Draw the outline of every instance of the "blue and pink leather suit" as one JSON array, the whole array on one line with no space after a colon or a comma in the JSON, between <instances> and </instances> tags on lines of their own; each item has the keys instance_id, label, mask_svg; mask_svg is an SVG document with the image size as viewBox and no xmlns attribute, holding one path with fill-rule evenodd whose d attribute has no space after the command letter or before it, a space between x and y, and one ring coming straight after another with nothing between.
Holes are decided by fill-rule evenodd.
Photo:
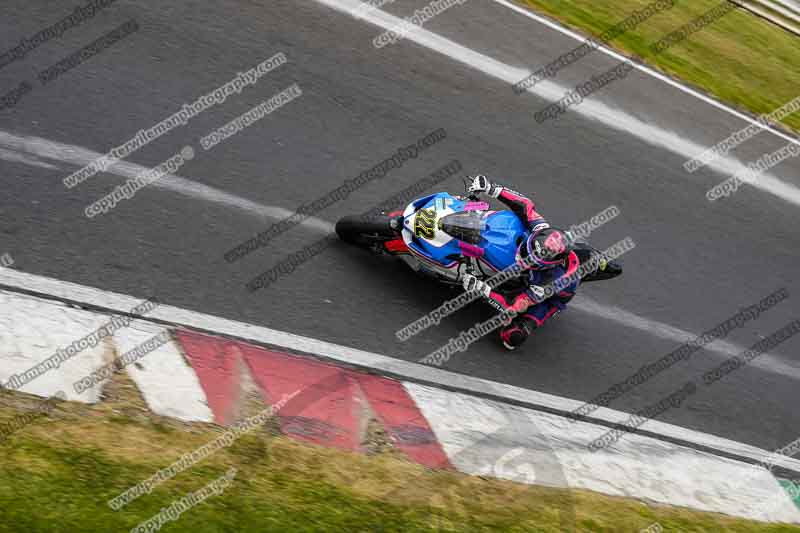
<instances>
[{"instance_id":1,"label":"blue and pink leather suit","mask_svg":"<svg viewBox=\"0 0 800 533\"><path fill-rule=\"evenodd\" d=\"M535 268L525 271L522 275L526 277L527 289L504 295L494 290L489 294L490 303L499 310L513 310L518 313L517 318L510 324L500 331L501 338L506 342L516 330L527 337L531 330L541 327L548 319L565 308L567 304L575 295L579 282L578 276L573 276L579 265L579 259L572 250L562 263L540 269ZM497 198L519 217L530 230L532 235L550 226L536 210L534 202L521 194L507 188L502 188ZM552 296L540 302L531 288L533 285L541 287L551 286L555 292ZM575 278L571 283L564 285L569 277Z\"/></svg>"}]
</instances>

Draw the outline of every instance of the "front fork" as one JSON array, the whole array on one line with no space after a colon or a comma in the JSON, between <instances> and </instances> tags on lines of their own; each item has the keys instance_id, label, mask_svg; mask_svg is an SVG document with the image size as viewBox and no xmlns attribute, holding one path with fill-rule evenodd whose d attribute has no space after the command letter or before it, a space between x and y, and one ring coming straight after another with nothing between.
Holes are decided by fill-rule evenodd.
<instances>
[{"instance_id":1,"label":"front fork","mask_svg":"<svg viewBox=\"0 0 800 533\"><path fill-rule=\"evenodd\" d=\"M463 275L467 274L478 277L478 278L482 278L482 274L479 269L477 265L477 259L473 257L462 257L457 268L458 270L458 277L457 281L460 283L463 279Z\"/></svg>"}]
</instances>

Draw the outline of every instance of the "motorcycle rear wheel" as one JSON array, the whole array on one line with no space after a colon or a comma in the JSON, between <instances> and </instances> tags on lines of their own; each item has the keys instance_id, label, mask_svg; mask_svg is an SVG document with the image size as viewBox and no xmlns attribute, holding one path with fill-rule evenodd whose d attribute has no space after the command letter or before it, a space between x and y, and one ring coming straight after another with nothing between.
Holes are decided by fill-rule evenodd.
<instances>
[{"instance_id":1,"label":"motorcycle rear wheel","mask_svg":"<svg viewBox=\"0 0 800 533\"><path fill-rule=\"evenodd\" d=\"M377 243L397 238L398 234L391 228L390 224L391 218L385 215L366 216L346 216L342 218L336 223L335 230L341 240L350 244L369 247Z\"/></svg>"}]
</instances>

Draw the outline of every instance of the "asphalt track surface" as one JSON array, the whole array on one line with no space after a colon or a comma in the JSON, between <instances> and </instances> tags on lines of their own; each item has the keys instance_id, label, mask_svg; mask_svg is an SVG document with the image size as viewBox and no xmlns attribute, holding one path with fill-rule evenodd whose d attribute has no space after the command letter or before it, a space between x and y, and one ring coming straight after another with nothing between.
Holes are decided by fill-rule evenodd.
<instances>
[{"instance_id":1,"label":"asphalt track surface","mask_svg":"<svg viewBox=\"0 0 800 533\"><path fill-rule=\"evenodd\" d=\"M448 137L414 160L317 215L327 221L366 210L455 158L462 162L464 174L482 172L531 195L551 222L567 227L616 204L622 215L593 233L591 241L601 249L629 235L638 246L624 258L626 272L619 280L584 286L572 307L537 334L521 351L509 354L487 337L445 364L450 370L585 401L681 344L675 337L703 332L779 288L786 287L792 296L725 340L745 348L799 316L797 205L752 186L711 205L704 192L728 176L708 168L689 175L681 168L686 156L572 109L558 122L536 123L532 114L551 102L535 94L515 95L508 83L409 40L378 50L371 42L384 29L312 0L286 1L161 2L122 0L0 70L0 95L29 80L34 88L13 108L0 110L0 252L10 252L20 270L142 297L155 294L165 303L414 361L420 359L492 311L477 303L403 344L393 332L434 308L453 293L416 278L405 266L336 244L266 289L250 294L244 283L325 234L309 225L298 226L235 264L224 262L223 253L277 221L234 206L151 185L103 216L88 221L83 209L126 179L107 171L68 191L61 180L77 168L62 145L103 152L169 116L180 107L280 51L290 61L250 87L130 156L127 161L150 168L191 144L198 153L177 175L259 204L292 210L317 198L433 130L445 127ZM798 338L711 387L702 387L679 408L663 413L661 420L770 449L785 445L800 435ZM518 69L535 69L575 46L577 41L494 2L474 0L452 8L424 26L428 30ZM644 73L635 72L586 100L600 102L685 139L710 147L746 122ZM612 408L630 412L655 402L723 361L724 350L703 350L610 404ZM6 50L71 12L43 1L7 0L0 23L0 49ZM200 138L296 81L304 95L206 153L198 148ZM132 17L141 29L43 87L35 75ZM555 81L570 87L614 66L617 61L598 52L560 72ZM787 142L764 132L734 152L745 163ZM772 169L784 182L798 186L800 163L796 158ZM398 0L383 9L403 17L424 4ZM461 192L460 176L445 181L439 189ZM28 137L24 149L10 140Z\"/></svg>"}]
</instances>

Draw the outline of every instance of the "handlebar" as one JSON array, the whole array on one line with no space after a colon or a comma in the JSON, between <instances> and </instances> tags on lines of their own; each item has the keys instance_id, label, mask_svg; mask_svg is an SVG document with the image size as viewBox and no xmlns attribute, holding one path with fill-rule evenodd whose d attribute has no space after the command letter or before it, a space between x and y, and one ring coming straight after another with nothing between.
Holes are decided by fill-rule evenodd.
<instances>
[{"instance_id":1,"label":"handlebar","mask_svg":"<svg viewBox=\"0 0 800 533\"><path fill-rule=\"evenodd\" d=\"M471 193L466 196L470 201L479 201L480 199L475 193ZM469 192L468 191L470 184L470 183L467 179L463 179L464 186L465 190L465 192Z\"/></svg>"}]
</instances>

